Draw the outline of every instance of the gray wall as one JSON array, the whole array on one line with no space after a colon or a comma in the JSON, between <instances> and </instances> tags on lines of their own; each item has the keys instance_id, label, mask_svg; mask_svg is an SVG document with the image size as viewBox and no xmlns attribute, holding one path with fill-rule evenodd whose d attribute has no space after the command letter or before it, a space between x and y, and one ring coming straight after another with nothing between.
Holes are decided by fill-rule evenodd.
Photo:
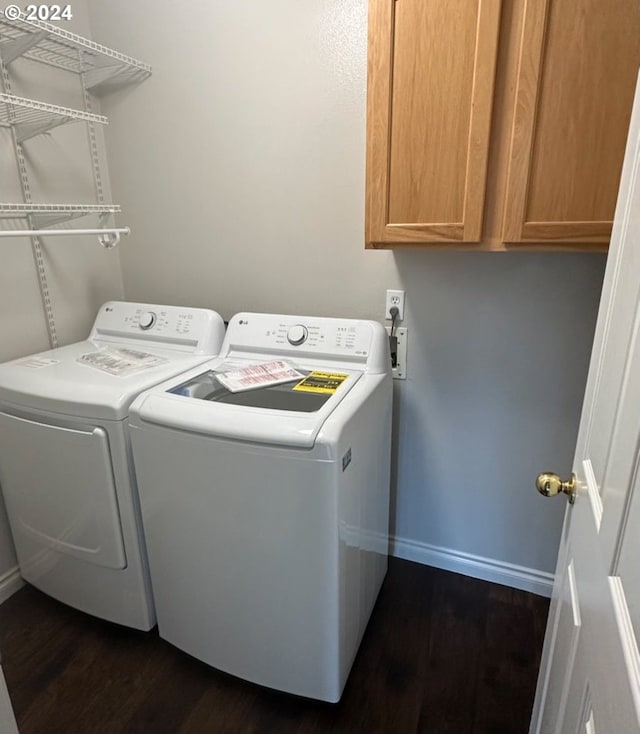
<instances>
[{"instance_id":1,"label":"gray wall","mask_svg":"<svg viewBox=\"0 0 640 734\"><path fill-rule=\"evenodd\" d=\"M383 319L384 289L401 287L407 290L408 381L396 384L393 532L395 554L502 580L524 567L528 581L519 577L513 582L535 589L553 572L563 507L538 497L532 485L536 473L549 467L566 473L570 469L604 265L604 256L580 254L365 252L363 248L366 56L366 0L196 1L187 10L169 0L88 0L94 37L153 64L155 74L135 91L110 97L103 106L112 121L107 134L114 193L125 207L134 232L121 249L127 298L211 306L227 317L240 309Z\"/></svg>"},{"instance_id":2,"label":"gray wall","mask_svg":"<svg viewBox=\"0 0 640 734\"><path fill-rule=\"evenodd\" d=\"M106 300L124 297L118 250L103 250L95 238L75 237L43 239L45 264L59 343L64 344L86 337L99 306ZM0 362L49 348L45 317L38 285L37 273L28 238L1 239L0 294ZM24 147L33 200L42 203L93 203L95 199L87 130L83 124L75 124L26 141ZM12 90L14 94L60 105L83 109L80 87L76 77L19 59L11 66ZM17 166L10 131L0 127L0 202L22 202ZM0 599L7 584L11 588L16 561L4 507L0 501ZM89 29L85 4L73 2L74 18L62 27L87 36ZM71 225L87 227L96 226L89 217ZM1 227L16 228L18 221L0 221ZM105 189L109 196L109 178L103 165ZM35 461L38 457L25 454L25 461Z\"/></svg>"}]
</instances>

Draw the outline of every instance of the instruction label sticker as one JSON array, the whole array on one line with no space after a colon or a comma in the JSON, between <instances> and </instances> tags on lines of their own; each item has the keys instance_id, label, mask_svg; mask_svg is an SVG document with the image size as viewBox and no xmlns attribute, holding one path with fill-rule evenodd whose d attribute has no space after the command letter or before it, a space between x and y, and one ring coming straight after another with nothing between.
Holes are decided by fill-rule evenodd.
<instances>
[{"instance_id":1,"label":"instruction label sticker","mask_svg":"<svg viewBox=\"0 0 640 734\"><path fill-rule=\"evenodd\" d=\"M30 368L34 369L52 366L59 363L59 360L49 358L37 357L33 357L20 361L18 364L21 366Z\"/></svg>"},{"instance_id":2,"label":"instruction label sticker","mask_svg":"<svg viewBox=\"0 0 640 734\"><path fill-rule=\"evenodd\" d=\"M293 390L315 393L326 394L333 394L348 377L348 374L317 371L313 371L293 388Z\"/></svg>"},{"instance_id":3,"label":"instruction label sticker","mask_svg":"<svg viewBox=\"0 0 640 734\"><path fill-rule=\"evenodd\" d=\"M148 353L128 348L114 348L108 347L99 351L86 353L77 358L76 362L115 376L125 376L133 372L151 368L167 362L167 359Z\"/></svg>"}]
</instances>

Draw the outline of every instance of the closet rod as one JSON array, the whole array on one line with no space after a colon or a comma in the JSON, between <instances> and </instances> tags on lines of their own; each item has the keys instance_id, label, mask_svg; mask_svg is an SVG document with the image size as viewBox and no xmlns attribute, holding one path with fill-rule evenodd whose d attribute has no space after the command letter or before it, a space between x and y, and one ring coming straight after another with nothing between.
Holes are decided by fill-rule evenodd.
<instances>
[{"instance_id":1,"label":"closet rod","mask_svg":"<svg viewBox=\"0 0 640 734\"><path fill-rule=\"evenodd\" d=\"M82 229L36 229L4 230L0 231L0 238L5 237L19 237L24 236L28 237L76 235L98 235L100 242L104 247L113 247L117 245L120 240L121 235L126 235L130 234L130 227L124 228L104 228Z\"/></svg>"}]
</instances>

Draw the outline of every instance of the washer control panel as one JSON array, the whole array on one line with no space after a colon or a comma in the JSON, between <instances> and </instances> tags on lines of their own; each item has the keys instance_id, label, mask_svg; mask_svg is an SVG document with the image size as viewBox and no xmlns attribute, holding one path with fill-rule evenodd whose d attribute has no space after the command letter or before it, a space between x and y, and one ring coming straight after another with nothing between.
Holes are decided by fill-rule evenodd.
<instances>
[{"instance_id":1,"label":"washer control panel","mask_svg":"<svg viewBox=\"0 0 640 734\"><path fill-rule=\"evenodd\" d=\"M230 348L263 351L291 357L303 352L309 356L345 358L357 361L365 361L370 353L374 342L380 336L374 327L383 328L371 321L330 318L316 318L242 313L233 317L229 324L226 340Z\"/></svg>"},{"instance_id":2,"label":"washer control panel","mask_svg":"<svg viewBox=\"0 0 640 734\"><path fill-rule=\"evenodd\" d=\"M210 346L215 342L221 342L224 335L224 323L218 313L207 309L148 304L143 304L114 301L104 304L97 315L90 338L95 339L141 339L147 342L162 345L182 345L189 350L201 353L218 352Z\"/></svg>"}]
</instances>

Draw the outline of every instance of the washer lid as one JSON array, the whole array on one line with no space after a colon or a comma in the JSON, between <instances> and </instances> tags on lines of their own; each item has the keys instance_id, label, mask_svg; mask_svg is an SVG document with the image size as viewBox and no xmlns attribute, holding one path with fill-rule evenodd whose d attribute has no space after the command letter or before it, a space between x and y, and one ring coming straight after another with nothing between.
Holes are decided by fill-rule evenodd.
<instances>
[{"instance_id":1,"label":"washer lid","mask_svg":"<svg viewBox=\"0 0 640 734\"><path fill-rule=\"evenodd\" d=\"M341 401L364 376L362 372L341 367L335 371L342 378L331 388L317 387L322 371L295 366L304 376L296 381L238 392L231 392L218 381L216 374L216 364L209 363L207 371L190 373L187 380L173 380L140 396L131 409L133 421L137 415L142 421L219 437L261 443L312 448L324 423ZM328 366L324 374L333 374Z\"/></svg>"},{"instance_id":2,"label":"washer lid","mask_svg":"<svg viewBox=\"0 0 640 734\"><path fill-rule=\"evenodd\" d=\"M104 343L96 341L85 341L0 364L0 401L19 407L32 408L72 416L122 421L127 415L130 404L140 392L206 361L211 356L186 354L171 349L165 350L144 345L133 350L131 344ZM131 360L131 369L126 367L127 349ZM140 355L136 366L136 354ZM118 364L122 368L118 373ZM111 366L112 372L106 371Z\"/></svg>"}]
</instances>

